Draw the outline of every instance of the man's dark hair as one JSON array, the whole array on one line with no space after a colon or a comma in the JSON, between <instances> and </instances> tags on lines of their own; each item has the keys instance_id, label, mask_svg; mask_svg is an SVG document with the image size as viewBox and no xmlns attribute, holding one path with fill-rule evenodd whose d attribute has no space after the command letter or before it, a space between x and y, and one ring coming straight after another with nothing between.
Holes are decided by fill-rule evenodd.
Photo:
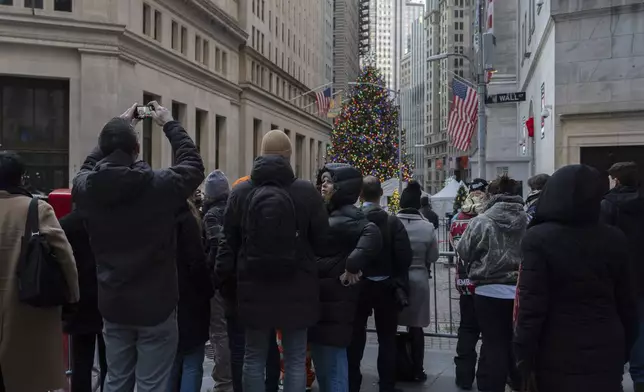
<instances>
[{"instance_id":1,"label":"man's dark hair","mask_svg":"<svg viewBox=\"0 0 644 392\"><path fill-rule=\"evenodd\" d=\"M363 181L362 193L362 197L365 201L374 202L379 202L381 197L383 193L381 185L379 179L373 176L366 176Z\"/></svg>"},{"instance_id":2,"label":"man's dark hair","mask_svg":"<svg viewBox=\"0 0 644 392\"><path fill-rule=\"evenodd\" d=\"M538 174L528 179L528 185L531 189L532 191L536 191L543 190L546 184L550 177L550 175L546 174Z\"/></svg>"},{"instance_id":3,"label":"man's dark hair","mask_svg":"<svg viewBox=\"0 0 644 392\"><path fill-rule=\"evenodd\" d=\"M421 205L422 207L426 206L430 206L429 197L427 196L422 196L420 200Z\"/></svg>"},{"instance_id":4,"label":"man's dark hair","mask_svg":"<svg viewBox=\"0 0 644 392\"><path fill-rule=\"evenodd\" d=\"M138 144L137 136L128 119L117 117L110 120L104 127L99 136L99 147L104 155L111 155L115 150L120 150L128 154L135 154Z\"/></svg>"},{"instance_id":5,"label":"man's dark hair","mask_svg":"<svg viewBox=\"0 0 644 392\"><path fill-rule=\"evenodd\" d=\"M638 165L634 162L619 162L612 165L608 172L610 176L618 180L620 185L624 186L637 187L639 180Z\"/></svg>"},{"instance_id":6,"label":"man's dark hair","mask_svg":"<svg viewBox=\"0 0 644 392\"><path fill-rule=\"evenodd\" d=\"M23 176L25 172L25 165L21 157L17 153L9 151L2 151L0 154L0 188L13 187L17 187L21 185Z\"/></svg>"},{"instance_id":7,"label":"man's dark hair","mask_svg":"<svg viewBox=\"0 0 644 392\"><path fill-rule=\"evenodd\" d=\"M519 191L519 183L506 175L504 175L491 182L488 188L489 194L493 195L502 194L516 196Z\"/></svg>"}]
</instances>

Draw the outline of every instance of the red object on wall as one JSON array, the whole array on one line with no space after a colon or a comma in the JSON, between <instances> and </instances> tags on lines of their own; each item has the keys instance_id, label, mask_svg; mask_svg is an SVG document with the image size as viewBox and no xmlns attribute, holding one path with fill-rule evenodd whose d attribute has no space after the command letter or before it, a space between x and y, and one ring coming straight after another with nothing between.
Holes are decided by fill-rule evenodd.
<instances>
[{"instance_id":1,"label":"red object on wall","mask_svg":"<svg viewBox=\"0 0 644 392\"><path fill-rule=\"evenodd\" d=\"M72 197L70 189L59 189L51 192L48 198L48 202L53 208L57 218L59 219L66 215L70 213L72 209Z\"/></svg>"},{"instance_id":2,"label":"red object on wall","mask_svg":"<svg viewBox=\"0 0 644 392\"><path fill-rule=\"evenodd\" d=\"M527 129L528 133L528 137L534 138L534 119L535 118L531 117L527 120L526 119L525 125Z\"/></svg>"},{"instance_id":3,"label":"red object on wall","mask_svg":"<svg viewBox=\"0 0 644 392\"><path fill-rule=\"evenodd\" d=\"M460 165L462 169L467 169L468 167L469 161L469 157L467 156L461 156L460 159Z\"/></svg>"}]
</instances>

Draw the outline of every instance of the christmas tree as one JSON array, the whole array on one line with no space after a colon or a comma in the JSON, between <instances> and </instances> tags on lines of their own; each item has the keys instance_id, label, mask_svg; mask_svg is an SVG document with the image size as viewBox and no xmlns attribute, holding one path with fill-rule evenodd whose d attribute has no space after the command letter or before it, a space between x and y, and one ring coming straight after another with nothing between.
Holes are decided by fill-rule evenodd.
<instances>
[{"instance_id":1,"label":"christmas tree","mask_svg":"<svg viewBox=\"0 0 644 392\"><path fill-rule=\"evenodd\" d=\"M462 184L459 188L453 204L453 215L455 215L458 213L466 199L468 194L466 187Z\"/></svg>"},{"instance_id":2,"label":"christmas tree","mask_svg":"<svg viewBox=\"0 0 644 392\"><path fill-rule=\"evenodd\" d=\"M367 66L362 71L356 85L349 94L350 99L342 108L335 122L331 137L331 147L327 153L327 162L340 162L350 164L361 171L363 175L374 175L383 182L389 179L399 177L399 109L394 103L389 93L379 70L371 66ZM403 152L402 174L405 181L411 179L412 168L411 162ZM401 146L405 146L405 133L403 128Z\"/></svg>"},{"instance_id":3,"label":"christmas tree","mask_svg":"<svg viewBox=\"0 0 644 392\"><path fill-rule=\"evenodd\" d=\"M388 198L388 207L387 209L390 214L395 215L399 211L400 207L400 196L397 188L395 191L394 189L392 196Z\"/></svg>"}]
</instances>

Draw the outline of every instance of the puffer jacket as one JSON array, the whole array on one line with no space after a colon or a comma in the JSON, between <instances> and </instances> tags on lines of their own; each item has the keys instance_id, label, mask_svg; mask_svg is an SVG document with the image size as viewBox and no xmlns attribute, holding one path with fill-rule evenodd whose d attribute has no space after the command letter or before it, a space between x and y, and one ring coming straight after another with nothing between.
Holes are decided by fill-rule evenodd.
<instances>
[{"instance_id":1,"label":"puffer jacket","mask_svg":"<svg viewBox=\"0 0 644 392\"><path fill-rule=\"evenodd\" d=\"M489 200L485 212L472 219L468 227L457 246L457 252L467 267L469 278L474 285L479 286L490 284L506 284L515 285L517 281L519 268L521 261L521 242L527 227L528 219L523 207L523 201L520 196L496 195Z\"/></svg>"},{"instance_id":2,"label":"puffer jacket","mask_svg":"<svg viewBox=\"0 0 644 392\"><path fill-rule=\"evenodd\" d=\"M525 210L528 216L528 220L531 221L534 216L536 212L537 203L541 194L541 193L540 189L536 191L532 191L527 197L525 203Z\"/></svg>"},{"instance_id":3,"label":"puffer jacket","mask_svg":"<svg viewBox=\"0 0 644 392\"><path fill-rule=\"evenodd\" d=\"M214 274L214 268L220 241L224 238L223 229L223 218L227 200L229 195L225 194L214 200L208 200L204 205L203 225L205 234L205 242L208 267L213 274L215 288L219 288L219 281Z\"/></svg>"},{"instance_id":4,"label":"puffer jacket","mask_svg":"<svg viewBox=\"0 0 644 392\"><path fill-rule=\"evenodd\" d=\"M337 347L348 347L351 341L355 313L359 296L360 284L354 286L346 287L341 283L339 278L346 270L355 273L362 270L374 260L382 248L382 240L379 229L372 223L368 221L362 211L353 205L360 194L362 183L362 175L358 170L346 164L328 164L321 170L318 178L320 183L322 174L328 172L333 177L335 192L328 203L329 213L329 229L326 253L317 259L318 271L320 282L320 319L316 326L309 330L309 341L318 344Z\"/></svg>"},{"instance_id":5,"label":"puffer jacket","mask_svg":"<svg viewBox=\"0 0 644 392\"><path fill-rule=\"evenodd\" d=\"M229 316L235 316L243 326L253 329L302 329L315 325L319 317L319 292L317 270L315 256L323 252L326 247L328 224L328 215L321 196L309 181L296 179L289 161L278 155L264 155L255 160L249 181L242 182L233 187L228 200L223 219L224 239L220 242L216 260L215 270L222 286L221 293L229 303L236 300L236 306L227 310ZM290 276L286 276L281 279L265 279L249 272L249 264L245 254L244 238L246 234L243 221L248 211L250 198L255 188L269 183L281 185L292 195L300 237L297 253L299 262ZM274 247L281 244L269 244Z\"/></svg>"}]
</instances>

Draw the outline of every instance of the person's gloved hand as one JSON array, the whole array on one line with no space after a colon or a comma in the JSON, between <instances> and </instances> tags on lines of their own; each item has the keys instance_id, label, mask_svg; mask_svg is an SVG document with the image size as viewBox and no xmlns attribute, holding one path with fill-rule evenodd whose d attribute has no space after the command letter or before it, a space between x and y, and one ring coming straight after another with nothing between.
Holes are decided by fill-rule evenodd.
<instances>
[{"instance_id":1,"label":"person's gloved hand","mask_svg":"<svg viewBox=\"0 0 644 392\"><path fill-rule=\"evenodd\" d=\"M122 114L118 117L125 119L129 121L132 127L135 127L139 121L139 120L135 114L137 109L138 103L135 103Z\"/></svg>"},{"instance_id":2,"label":"person's gloved hand","mask_svg":"<svg viewBox=\"0 0 644 392\"><path fill-rule=\"evenodd\" d=\"M409 301L407 293L401 288L397 287L395 290L396 303L397 303L400 309L403 309L409 306Z\"/></svg>"},{"instance_id":3,"label":"person's gloved hand","mask_svg":"<svg viewBox=\"0 0 644 392\"><path fill-rule=\"evenodd\" d=\"M155 100L147 104L150 105L153 109L151 116L159 126L163 127L167 123L174 120L173 119L172 115L168 109L158 104Z\"/></svg>"}]
</instances>

